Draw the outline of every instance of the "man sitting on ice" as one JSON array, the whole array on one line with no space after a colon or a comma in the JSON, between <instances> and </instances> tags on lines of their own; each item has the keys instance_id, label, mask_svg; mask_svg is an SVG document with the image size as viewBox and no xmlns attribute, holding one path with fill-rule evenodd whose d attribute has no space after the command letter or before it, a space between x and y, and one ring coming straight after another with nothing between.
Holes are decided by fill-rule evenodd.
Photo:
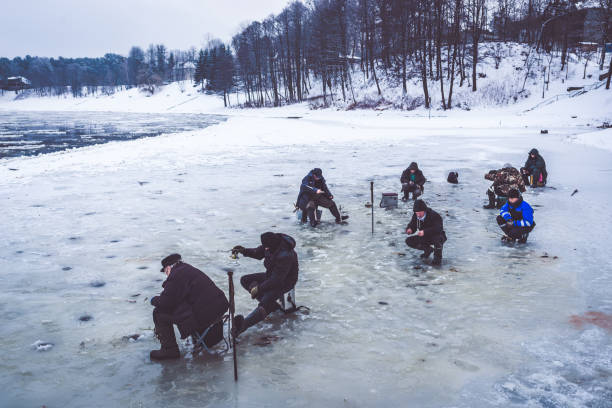
<instances>
[{"instance_id":1,"label":"man sitting on ice","mask_svg":"<svg viewBox=\"0 0 612 408\"><path fill-rule=\"evenodd\" d=\"M530 152L523 168L520 169L524 180L524 183L533 187L541 187L545 186L547 179L546 163L537 149L533 148Z\"/></svg>"},{"instance_id":2,"label":"man sitting on ice","mask_svg":"<svg viewBox=\"0 0 612 408\"><path fill-rule=\"evenodd\" d=\"M504 233L501 241L512 242L516 240L520 243L526 243L529 234L535 226L533 215L533 209L528 203L524 201L518 189L511 189L508 194L508 201L501 209L497 219L498 224Z\"/></svg>"},{"instance_id":3,"label":"man sitting on ice","mask_svg":"<svg viewBox=\"0 0 612 408\"><path fill-rule=\"evenodd\" d=\"M424 189L424 183L427 181L422 172L418 167L417 162L412 162L407 169L404 170L401 176L400 180L402 184L402 191L404 194L402 198L403 201L408 201L411 192L414 200L415 200L423 193Z\"/></svg>"},{"instance_id":4,"label":"man sitting on ice","mask_svg":"<svg viewBox=\"0 0 612 408\"><path fill-rule=\"evenodd\" d=\"M500 208L502 206L497 204L497 198L499 197L503 200L507 200L508 194L511 189L518 189L521 193L527 189L519 171L507 162L501 169L489 171L484 177L488 180L493 181L493 183L487 191L489 201L488 205L482 207L486 209Z\"/></svg>"},{"instance_id":5,"label":"man sitting on ice","mask_svg":"<svg viewBox=\"0 0 612 408\"><path fill-rule=\"evenodd\" d=\"M433 251L434 257L432 263L434 265L441 265L443 245L447 239L443 227L443 221L440 215L432 209L428 208L423 200L417 199L414 203L413 209L414 213L411 220L406 229L406 234L416 234L407 238L405 242L409 247L424 251L420 258L427 259Z\"/></svg>"},{"instance_id":6,"label":"man sitting on ice","mask_svg":"<svg viewBox=\"0 0 612 408\"><path fill-rule=\"evenodd\" d=\"M229 303L223 291L217 287L206 274L187 263L183 263L179 254L171 254L162 260L162 272L166 273L167 279L162 283L163 290L161 294L152 298L150 302L155 308L153 312L153 319L155 326L155 334L161 344L160 350L154 350L149 353L152 360L175 359L181 357L176 340L173 325L176 324L183 339L196 333L201 333L220 319L229 308Z\"/></svg>"},{"instance_id":7,"label":"man sitting on ice","mask_svg":"<svg viewBox=\"0 0 612 408\"><path fill-rule=\"evenodd\" d=\"M264 259L265 273L248 274L242 277L240 281L242 286L250 293L252 298L258 300L258 305L246 318L241 315L235 315L234 336L237 336L248 328L265 319L266 315L280 309L277 300L293 289L298 279L298 257L294 249L296 245L295 240L287 234L267 232L261 235L261 245L254 248L247 248L237 245L231 250L234 254L239 253L259 260Z\"/></svg>"},{"instance_id":8,"label":"man sitting on ice","mask_svg":"<svg viewBox=\"0 0 612 408\"><path fill-rule=\"evenodd\" d=\"M341 215L333 199L333 196L328 188L324 177L320 168L313 168L303 179L300 187L300 191L297 200L297 207L301 209L302 213L302 222L306 222L306 217L309 218L311 226L315 227L318 223L316 215L316 208L319 206L329 209L332 214L335 218L335 223L340 224L350 217L346 215Z\"/></svg>"}]
</instances>

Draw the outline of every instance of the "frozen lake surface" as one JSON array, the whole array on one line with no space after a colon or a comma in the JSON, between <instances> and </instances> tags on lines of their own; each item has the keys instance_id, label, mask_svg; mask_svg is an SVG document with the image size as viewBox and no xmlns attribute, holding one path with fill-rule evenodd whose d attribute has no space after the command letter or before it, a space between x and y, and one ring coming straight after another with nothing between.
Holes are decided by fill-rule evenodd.
<instances>
[{"instance_id":1,"label":"frozen lake surface","mask_svg":"<svg viewBox=\"0 0 612 408\"><path fill-rule=\"evenodd\" d=\"M145 137L157 136L161 134L172 133L201 129L224 120L223 116L217 115L188 114L184 113L176 114L109 112L13 112L0 111L0 158L34 155L120 140L130 140Z\"/></svg>"},{"instance_id":2,"label":"frozen lake surface","mask_svg":"<svg viewBox=\"0 0 612 408\"><path fill-rule=\"evenodd\" d=\"M611 407L612 395L612 339L610 331L594 324L572 325L572 317L590 312L612 313L610 243L612 153L566 142L566 136L586 129L550 128L547 136L534 127L464 127L408 119L358 121L237 117L202 131L87 147L76 151L0 161L0 200L3 209L0 288L1 406L142 407L232 406L341 407L409 406L428 407ZM296 301L312 310L285 317L277 313L242 335L238 345L239 383L233 382L231 357L192 356L188 346L181 345L183 359L162 364L150 362L148 352L159 344L153 339L150 298L160 291L159 259L171 252L181 252L185 261L205 271L225 291L228 279L220 267L235 266L237 276L264 270L256 259L229 260L229 249L235 245L255 246L264 230L285 232L296 239L301 268ZM501 245L494 211L482 210L488 185L483 173L506 162L520 166L530 148L537 146L548 163L550 188L524 194L534 208L537 226L526 245ZM375 205L383 192L398 191L401 171L416 159L428 180L423 199L443 216L448 239L441 268L426 266L405 246L403 230L409 219L411 204L386 212L376 208L375 236L370 234L369 181L375 180ZM318 229L298 225L292 211L301 178L313 167L321 167L337 202L351 215L348 226L336 226L328 212ZM248 313L255 305L245 291L237 291L237 313ZM445 183L449 170L459 171L459 186ZM133 334L144 334L136 341L122 339Z\"/></svg>"}]
</instances>

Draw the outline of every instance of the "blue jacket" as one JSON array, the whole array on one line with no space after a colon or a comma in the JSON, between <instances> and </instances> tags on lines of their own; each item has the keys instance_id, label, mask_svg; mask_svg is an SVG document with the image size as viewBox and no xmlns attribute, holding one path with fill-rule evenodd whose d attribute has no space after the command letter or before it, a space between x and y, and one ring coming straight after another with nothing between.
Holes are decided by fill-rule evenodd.
<instances>
[{"instance_id":1,"label":"blue jacket","mask_svg":"<svg viewBox=\"0 0 612 408\"><path fill-rule=\"evenodd\" d=\"M329 199L332 195L328 188L324 177L321 177L319 180L315 181L312 171L310 171L303 179L300 187L300 191L297 200L297 206L304 211L306 207L311 198L315 196L318 189L322 190Z\"/></svg>"},{"instance_id":2,"label":"blue jacket","mask_svg":"<svg viewBox=\"0 0 612 408\"><path fill-rule=\"evenodd\" d=\"M511 205L509 201L503 205L500 211L500 216L504 218L506 221L511 222L516 226L526 227L530 227L534 225L533 210L531 206L526 202L521 199L515 206Z\"/></svg>"}]
</instances>

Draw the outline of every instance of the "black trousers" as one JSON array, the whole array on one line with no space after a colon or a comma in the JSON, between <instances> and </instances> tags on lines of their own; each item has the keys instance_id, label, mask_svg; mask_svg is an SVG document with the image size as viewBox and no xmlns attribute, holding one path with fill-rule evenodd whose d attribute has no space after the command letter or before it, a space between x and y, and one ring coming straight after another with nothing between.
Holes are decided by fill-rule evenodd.
<instances>
[{"instance_id":1,"label":"black trousers","mask_svg":"<svg viewBox=\"0 0 612 408\"><path fill-rule=\"evenodd\" d=\"M536 224L526 227L513 225L509 226L504 218L500 216L497 217L497 222L500 227L505 234L509 237L513 239L519 239L524 238L532 231Z\"/></svg>"},{"instance_id":2,"label":"black trousers","mask_svg":"<svg viewBox=\"0 0 612 408\"><path fill-rule=\"evenodd\" d=\"M285 290L274 290L259 291L256 298L258 301L260 306L264 308L268 314L278 309L278 305L276 301L285 293L290 291L293 288L288 288ZM266 273L256 273L242 276L240 282L244 289L250 292L253 287L260 284L266 280Z\"/></svg>"},{"instance_id":3,"label":"black trousers","mask_svg":"<svg viewBox=\"0 0 612 408\"><path fill-rule=\"evenodd\" d=\"M499 209L500 207L497 203L496 197L499 196L503 196L503 195L499 189L491 187L487 190L487 194L489 201L489 205L498 207Z\"/></svg>"},{"instance_id":4,"label":"black trousers","mask_svg":"<svg viewBox=\"0 0 612 408\"><path fill-rule=\"evenodd\" d=\"M415 183L402 183L402 190L404 193L404 198L408 198L410 193L413 193L413 197L415 198L419 196L423 193L424 189L423 186L421 186Z\"/></svg>"},{"instance_id":5,"label":"black trousers","mask_svg":"<svg viewBox=\"0 0 612 408\"><path fill-rule=\"evenodd\" d=\"M433 250L442 250L443 245L446 240L445 236L442 234L438 234L440 235L426 236L422 237L415 235L408 237L405 242L410 247L416 249L425 251L427 250L431 250L433 245Z\"/></svg>"},{"instance_id":6,"label":"black trousers","mask_svg":"<svg viewBox=\"0 0 612 408\"><path fill-rule=\"evenodd\" d=\"M546 184L546 172L540 169L534 167L532 168L526 168L522 167L521 170L521 174L523 178L525 185L537 186L541 176L542 178L542 184ZM531 176L533 176L533 184L531 184L529 178Z\"/></svg>"},{"instance_id":7,"label":"black trousers","mask_svg":"<svg viewBox=\"0 0 612 408\"><path fill-rule=\"evenodd\" d=\"M153 319L155 327L155 333L159 339L163 347L169 348L178 347L174 331L173 324L177 323L173 318L172 314L163 313L157 307L153 311Z\"/></svg>"},{"instance_id":8,"label":"black trousers","mask_svg":"<svg viewBox=\"0 0 612 408\"><path fill-rule=\"evenodd\" d=\"M317 194L311 198L306 207L306 213L309 219L312 226L315 226L317 222L315 214L316 208L319 207L328 208L337 221L341 219L340 213L334 201L327 197L322 194ZM304 215L302 217L302 221L306 221Z\"/></svg>"}]
</instances>

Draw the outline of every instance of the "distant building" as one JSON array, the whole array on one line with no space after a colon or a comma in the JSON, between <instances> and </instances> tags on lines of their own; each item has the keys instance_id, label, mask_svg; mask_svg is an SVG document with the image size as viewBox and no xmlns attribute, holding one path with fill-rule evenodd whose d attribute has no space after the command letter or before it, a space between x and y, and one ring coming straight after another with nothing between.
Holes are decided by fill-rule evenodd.
<instances>
[{"instance_id":1,"label":"distant building","mask_svg":"<svg viewBox=\"0 0 612 408\"><path fill-rule=\"evenodd\" d=\"M29 88L31 87L31 82L26 78L22 76L17 76L13 77L9 77L4 80L0 82L3 90L13 91L17 91Z\"/></svg>"}]
</instances>

